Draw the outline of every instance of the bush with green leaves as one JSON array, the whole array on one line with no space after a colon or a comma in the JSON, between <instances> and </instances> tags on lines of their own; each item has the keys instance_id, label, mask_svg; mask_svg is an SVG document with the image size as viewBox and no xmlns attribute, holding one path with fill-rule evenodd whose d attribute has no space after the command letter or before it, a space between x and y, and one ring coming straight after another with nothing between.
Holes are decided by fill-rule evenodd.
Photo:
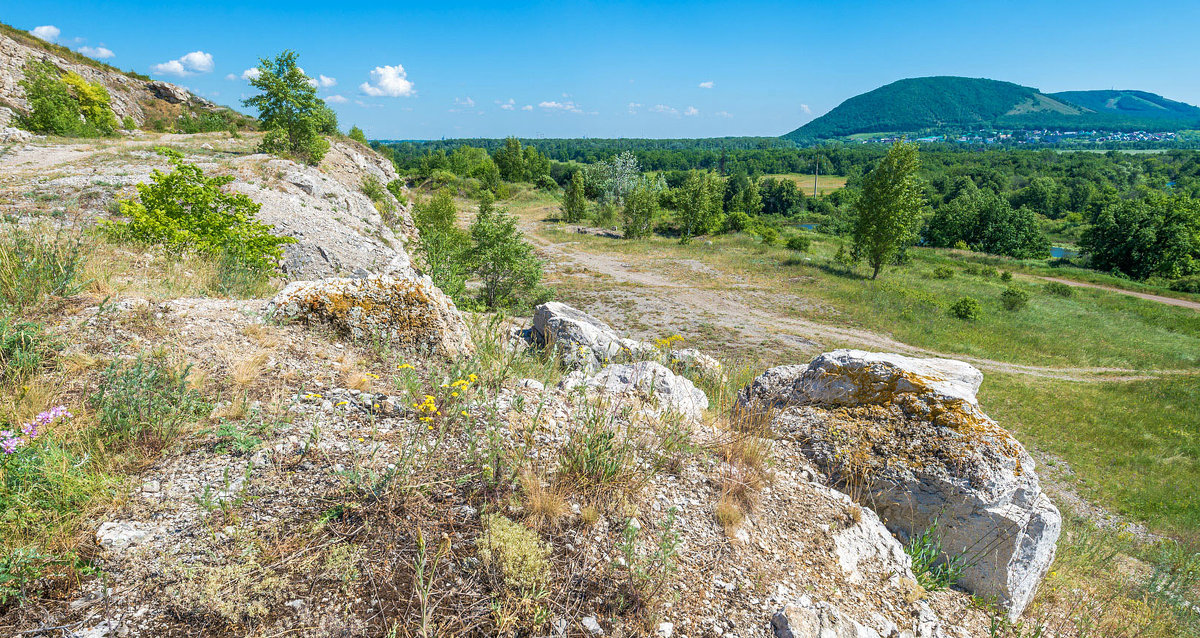
<instances>
[{"instance_id":1,"label":"bush with green leaves","mask_svg":"<svg viewBox=\"0 0 1200 638\"><path fill-rule=\"evenodd\" d=\"M19 83L24 90L29 112L18 117L18 124L35 133L66 136L91 137L113 134L118 125L110 105L110 97L107 89L101 83L91 83L76 73L63 74L51 63L32 59L24 67L24 77Z\"/></svg>"},{"instance_id":2,"label":"bush with green leaves","mask_svg":"<svg viewBox=\"0 0 1200 638\"><path fill-rule=\"evenodd\" d=\"M947 266L936 266L932 272L933 279L950 279L954 277L956 271L952 268Z\"/></svg>"},{"instance_id":3,"label":"bush with green leaves","mask_svg":"<svg viewBox=\"0 0 1200 638\"><path fill-rule=\"evenodd\" d=\"M1046 284L1045 289L1047 293L1067 298L1073 296L1074 290L1072 286L1061 282L1052 281Z\"/></svg>"},{"instance_id":4,"label":"bush with green leaves","mask_svg":"<svg viewBox=\"0 0 1200 638\"><path fill-rule=\"evenodd\" d=\"M982 306L979 301L973 298L964 296L955 301L949 308L949 313L956 318L967 321L977 321L983 318L983 311Z\"/></svg>"},{"instance_id":5,"label":"bush with green leaves","mask_svg":"<svg viewBox=\"0 0 1200 638\"><path fill-rule=\"evenodd\" d=\"M797 235L788 239L786 243L786 248L793 251L803 253L809 251L811 244L811 238L805 235Z\"/></svg>"},{"instance_id":6,"label":"bush with green leaves","mask_svg":"<svg viewBox=\"0 0 1200 638\"><path fill-rule=\"evenodd\" d=\"M1023 308L1028 304L1029 297L1029 293L1023 289L1013 286L1009 286L1000 296L1002 304L1006 310L1013 311Z\"/></svg>"},{"instance_id":7,"label":"bush with green leaves","mask_svg":"<svg viewBox=\"0 0 1200 638\"><path fill-rule=\"evenodd\" d=\"M1189 293L1200 293L1200 275L1185 277L1172 281L1168 286L1170 290Z\"/></svg>"},{"instance_id":8,"label":"bush with green leaves","mask_svg":"<svg viewBox=\"0 0 1200 638\"><path fill-rule=\"evenodd\" d=\"M350 139L359 142L366 145L368 142L363 131L358 126L352 126L346 135Z\"/></svg>"},{"instance_id":9,"label":"bush with green leaves","mask_svg":"<svg viewBox=\"0 0 1200 638\"><path fill-rule=\"evenodd\" d=\"M1012 281L1013 277L1012 273L1009 271L1002 271L1000 274L1000 278L1002 282L1008 282Z\"/></svg>"},{"instance_id":10,"label":"bush with green leaves","mask_svg":"<svg viewBox=\"0 0 1200 638\"><path fill-rule=\"evenodd\" d=\"M337 133L337 116L317 95L316 89L299 66L296 52L285 50L273 59L261 58L257 74L249 83L262 93L243 100L243 104L257 109L262 127L267 131L260 145L260 151L296 159L317 166L329 148L329 143L321 136Z\"/></svg>"},{"instance_id":11,"label":"bush with green leaves","mask_svg":"<svg viewBox=\"0 0 1200 638\"><path fill-rule=\"evenodd\" d=\"M209 414L211 407L199 392L188 385L189 368L173 365L161 355L140 355L132 360L117 358L104 371L96 392L89 397L88 405L95 412L98 424L94 434L106 441L128 441L153 439L165 445L176 438L184 424L191 420Z\"/></svg>"},{"instance_id":12,"label":"bush with green leaves","mask_svg":"<svg viewBox=\"0 0 1200 638\"><path fill-rule=\"evenodd\" d=\"M274 268L282 255L282 246L295 242L295 238L275 236L271 232L273 228L256 220L261 205L242 194L225 192L222 187L235 179L231 176L207 177L200 167L184 162L181 153L162 148L158 152L167 157L174 169L169 174L159 170L152 171L150 184L137 184L138 198L120 201L120 213L128 221L110 222L105 226L111 234L121 239L164 245L177 250L186 250L229 259L250 269L265 273Z\"/></svg>"}]
</instances>

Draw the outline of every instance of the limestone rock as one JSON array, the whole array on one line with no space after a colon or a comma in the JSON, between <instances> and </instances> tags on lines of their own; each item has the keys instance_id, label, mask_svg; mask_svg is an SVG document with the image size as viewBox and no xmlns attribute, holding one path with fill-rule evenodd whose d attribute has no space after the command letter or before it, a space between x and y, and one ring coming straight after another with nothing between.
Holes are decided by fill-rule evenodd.
<instances>
[{"instance_id":1,"label":"limestone rock","mask_svg":"<svg viewBox=\"0 0 1200 638\"><path fill-rule=\"evenodd\" d=\"M532 331L534 342L545 347L557 350L559 356L567 366L593 372L620 355L625 347L623 340L611 327L595 317L561 302L549 302L537 306L534 311Z\"/></svg>"},{"instance_id":2,"label":"limestone rock","mask_svg":"<svg viewBox=\"0 0 1200 638\"><path fill-rule=\"evenodd\" d=\"M361 191L363 180L369 177L384 185L398 177L389 162L369 149L341 140L333 140L320 168L263 155L252 155L238 160L239 178L229 188L246 195L262 206L257 217L263 222L272 225L274 234L295 238L297 243L285 245L282 269L295 279L314 279L349 276L364 277L371 272L411 277L414 273L407 247L418 237L407 207L398 202L390 192L383 192L383 201L379 206ZM280 177L263 183L259 177L263 172Z\"/></svg>"},{"instance_id":3,"label":"limestone rock","mask_svg":"<svg viewBox=\"0 0 1200 638\"><path fill-rule=\"evenodd\" d=\"M98 544L104 548L119 552L138 544L143 543L153 537L153 531L140 524L126 521L109 521L102 524L98 529L96 535Z\"/></svg>"},{"instance_id":4,"label":"limestone rock","mask_svg":"<svg viewBox=\"0 0 1200 638\"><path fill-rule=\"evenodd\" d=\"M915 359L897 355L841 350L819 356L807 365L772 370L744 388L740 396L748 405L771 405L782 409L772 417L772 430L805 444L806 453L821 470L880 516L893 531L915 535L934 528L947 554L961 557L968 565L957 584L978 595L995 598L1015 619L1030 601L1054 558L1062 517L1041 490L1033 459L1015 438L983 413L975 396L983 375L969 364L941 359Z\"/></svg>"},{"instance_id":5,"label":"limestone rock","mask_svg":"<svg viewBox=\"0 0 1200 638\"><path fill-rule=\"evenodd\" d=\"M467 354L474 349L466 326L453 301L438 289L428 277L393 277L386 275L374 275L361 279L336 278L317 281L292 282L272 300L267 312L278 317L314 319L327 322L348 333L353 338L383 338L403 349L419 352L431 352L450 357Z\"/></svg>"},{"instance_id":6,"label":"limestone rock","mask_svg":"<svg viewBox=\"0 0 1200 638\"><path fill-rule=\"evenodd\" d=\"M805 596L794 603L787 605L772 616L771 625L775 638L881 638L879 633L842 613L834 606L825 602L814 602Z\"/></svg>"},{"instance_id":7,"label":"limestone rock","mask_svg":"<svg viewBox=\"0 0 1200 638\"><path fill-rule=\"evenodd\" d=\"M0 128L0 143L11 144L20 144L32 140L33 134L28 131L12 127Z\"/></svg>"},{"instance_id":8,"label":"limestone rock","mask_svg":"<svg viewBox=\"0 0 1200 638\"><path fill-rule=\"evenodd\" d=\"M724 379L723 367L720 361L694 348L686 348L684 349L672 349L667 354L667 362L670 367L681 372L694 372L698 377L718 381Z\"/></svg>"},{"instance_id":9,"label":"limestone rock","mask_svg":"<svg viewBox=\"0 0 1200 638\"><path fill-rule=\"evenodd\" d=\"M688 379L676 374L661 364L649 361L642 361L637 363L608 365L591 377L583 377L579 371L564 381L564 387L585 386L590 390L616 395L630 395L655 405L659 411L673 412L692 420L699 420L709 405L707 396Z\"/></svg>"}]
</instances>

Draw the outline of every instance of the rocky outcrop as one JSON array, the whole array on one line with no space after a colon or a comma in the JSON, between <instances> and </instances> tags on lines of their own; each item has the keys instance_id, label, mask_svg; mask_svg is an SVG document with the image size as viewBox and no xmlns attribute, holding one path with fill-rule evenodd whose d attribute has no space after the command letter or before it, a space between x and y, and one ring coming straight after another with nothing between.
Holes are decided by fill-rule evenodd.
<instances>
[{"instance_id":1,"label":"rocky outcrop","mask_svg":"<svg viewBox=\"0 0 1200 638\"><path fill-rule=\"evenodd\" d=\"M88 64L59 54L30 35L26 43L0 32L0 104L5 103L19 111L27 109L24 90L19 83L24 77L24 66L30 60L45 60L65 72L75 72L91 82L103 84L109 90L111 107L119 122L126 117L132 118L138 125L144 124L151 116L160 117L170 114L178 116L184 107L190 110L216 110L221 108L209 101L199 97L178 86L160 81L149 81L128 75L112 67L98 63Z\"/></svg>"},{"instance_id":2,"label":"rocky outcrop","mask_svg":"<svg viewBox=\"0 0 1200 638\"><path fill-rule=\"evenodd\" d=\"M591 373L613 362L652 361L667 365L679 372L690 373L694 376L719 380L722 376L722 367L719 361L695 349L677 349L623 337L610 326L592 315L560 302L549 302L536 307L529 335L533 343L555 350L565 366Z\"/></svg>"},{"instance_id":3,"label":"rocky outcrop","mask_svg":"<svg viewBox=\"0 0 1200 638\"><path fill-rule=\"evenodd\" d=\"M585 377L582 372L577 371L568 376L562 384L565 389L584 387L592 391L618 396L631 396L656 406L658 411L674 413L694 421L699 420L709 405L708 397L688 379L676 374L661 364L649 360L627 364L610 364L591 377Z\"/></svg>"},{"instance_id":4,"label":"rocky outcrop","mask_svg":"<svg viewBox=\"0 0 1200 638\"><path fill-rule=\"evenodd\" d=\"M395 278L385 274L358 279L337 278L317 281L301 281L290 284L269 303L268 312L273 317L306 319L326 322L347 333L354 339L381 339L407 351L454 357L470 353L473 346L467 327L452 300L440 291L428 277Z\"/></svg>"},{"instance_id":5,"label":"rocky outcrop","mask_svg":"<svg viewBox=\"0 0 1200 638\"><path fill-rule=\"evenodd\" d=\"M239 160L239 179L229 186L235 191L243 193L261 205L259 219L274 226L274 233L295 238L298 242L284 247L283 270L292 278L309 279L350 276L364 277L375 272L405 277L414 275L407 246L418 236L407 208L386 191L379 205L362 192L363 179L372 178L381 185L398 178L391 163L369 149L352 142L333 140L329 151L318 168L264 155L255 155ZM263 173L275 177L265 183L257 178Z\"/></svg>"},{"instance_id":6,"label":"rocky outcrop","mask_svg":"<svg viewBox=\"0 0 1200 638\"><path fill-rule=\"evenodd\" d=\"M980 596L995 598L1015 618L1026 607L1052 561L1061 527L1061 515L1040 489L1032 458L1016 439L980 410L975 396L983 375L966 363L941 359L922 359L852 350L841 350L821 355L806 365L771 369L742 390L738 401L744 409L775 408L771 421L773 431L803 443L808 457L858 500L870 506L892 530L907 535L934 529L946 554L960 557L967 565L958 584Z\"/></svg>"}]
</instances>

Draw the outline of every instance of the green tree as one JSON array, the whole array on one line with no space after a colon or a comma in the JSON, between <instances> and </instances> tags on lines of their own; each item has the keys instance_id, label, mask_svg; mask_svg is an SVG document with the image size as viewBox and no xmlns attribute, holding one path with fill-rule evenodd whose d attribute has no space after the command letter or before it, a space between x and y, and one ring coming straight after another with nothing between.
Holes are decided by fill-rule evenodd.
<instances>
[{"instance_id":1,"label":"green tree","mask_svg":"<svg viewBox=\"0 0 1200 638\"><path fill-rule=\"evenodd\" d=\"M321 136L336 131L336 116L317 95L316 89L298 65L296 52L285 50L273 59L261 58L257 76L250 80L251 85L260 90L259 94L243 100L243 104L257 109L262 126L268 131L259 149L264 152L292 156L312 165L318 164L330 145Z\"/></svg>"},{"instance_id":2,"label":"green tree","mask_svg":"<svg viewBox=\"0 0 1200 638\"><path fill-rule=\"evenodd\" d=\"M673 194L677 222L681 230L680 243L688 243L692 237L710 232L721 225L724 187L721 178L711 173L696 171L689 171L687 179Z\"/></svg>"},{"instance_id":3,"label":"green tree","mask_svg":"<svg viewBox=\"0 0 1200 638\"><path fill-rule=\"evenodd\" d=\"M352 126L347 135L351 139L359 142L364 144L368 143L364 133L360 128L356 126Z\"/></svg>"},{"instance_id":4,"label":"green tree","mask_svg":"<svg viewBox=\"0 0 1200 638\"><path fill-rule=\"evenodd\" d=\"M1143 198L1113 202L1092 217L1092 224L1083 234L1081 246L1090 256L1093 267L1141 279L1156 275L1168 278L1177 278L1200 272L1200 201L1184 195L1168 195L1152 192Z\"/></svg>"},{"instance_id":5,"label":"green tree","mask_svg":"<svg viewBox=\"0 0 1200 638\"><path fill-rule=\"evenodd\" d=\"M626 196L624 208L622 210L622 225L624 237L628 239L637 239L647 237L652 233L654 220L659 210L658 195L649 184L641 183Z\"/></svg>"},{"instance_id":6,"label":"green tree","mask_svg":"<svg viewBox=\"0 0 1200 638\"><path fill-rule=\"evenodd\" d=\"M492 157L499 171L500 176L506 181L515 182L523 181L526 177L525 156L520 142L517 138L509 136L504 142L504 146L496 150Z\"/></svg>"},{"instance_id":7,"label":"green tree","mask_svg":"<svg viewBox=\"0 0 1200 638\"><path fill-rule=\"evenodd\" d=\"M914 242L920 214L925 202L921 185L916 173L919 168L918 150L914 143L896 142L873 170L864 177L862 191L857 203L858 214L852 233L856 255L864 256L873 270L872 279L877 278L881 268L899 252Z\"/></svg>"},{"instance_id":8,"label":"green tree","mask_svg":"<svg viewBox=\"0 0 1200 638\"><path fill-rule=\"evenodd\" d=\"M470 239L464 231L457 226L457 213L451 189L442 189L428 199L417 201L414 206L413 218L420 235L420 253L425 263L427 274L440 289L458 303L466 301L466 280L470 270Z\"/></svg>"},{"instance_id":9,"label":"green tree","mask_svg":"<svg viewBox=\"0 0 1200 638\"><path fill-rule=\"evenodd\" d=\"M587 202L584 190L584 176L578 171L572 178L567 187L561 209L565 220L570 223L576 223L582 220L586 215Z\"/></svg>"},{"instance_id":10,"label":"green tree","mask_svg":"<svg viewBox=\"0 0 1200 638\"><path fill-rule=\"evenodd\" d=\"M506 212L494 208L490 193L485 191L477 215L470 228L471 252L474 274L480 279L481 285L478 295L479 301L488 309L509 308L537 296L542 275L542 264L517 227L517 219Z\"/></svg>"},{"instance_id":11,"label":"green tree","mask_svg":"<svg viewBox=\"0 0 1200 638\"><path fill-rule=\"evenodd\" d=\"M1049 242L1041 230L1035 213L1025 206L1014 210L1005 199L992 191L977 188L969 177L961 177L956 188L957 197L938 208L929 221L925 233L925 242L932 246L951 247L961 241L977 250L1020 258L1042 258L1049 255Z\"/></svg>"}]
</instances>

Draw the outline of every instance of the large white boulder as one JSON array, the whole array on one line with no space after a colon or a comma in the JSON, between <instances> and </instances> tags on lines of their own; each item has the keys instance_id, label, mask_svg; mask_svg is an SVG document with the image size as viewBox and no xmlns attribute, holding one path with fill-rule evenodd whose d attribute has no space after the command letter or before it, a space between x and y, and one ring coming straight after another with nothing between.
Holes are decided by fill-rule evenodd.
<instances>
[{"instance_id":1,"label":"large white boulder","mask_svg":"<svg viewBox=\"0 0 1200 638\"><path fill-rule=\"evenodd\" d=\"M842 488L875 511L889 528L907 536L934 529L946 556L959 556L968 564L957 584L981 596L994 598L1015 619L1028 604L1053 561L1062 516L1040 489L1034 461L1021 444L979 409L976 394L983 375L969 364L942 359L923 359L851 350L841 350L821 355L807 365L772 369L743 389L739 399L744 407L775 408L771 430L804 443L807 455Z\"/></svg>"},{"instance_id":2,"label":"large white boulder","mask_svg":"<svg viewBox=\"0 0 1200 638\"><path fill-rule=\"evenodd\" d=\"M676 374L661 364L651 361L641 361L636 363L608 365L595 374L589 377L578 371L564 379L563 388L586 387L589 391L617 396L628 396L649 404L658 412L668 412L678 414L693 421L701 419L709 404L706 394L686 378Z\"/></svg>"},{"instance_id":3,"label":"large white boulder","mask_svg":"<svg viewBox=\"0 0 1200 638\"><path fill-rule=\"evenodd\" d=\"M434 285L428 277L394 277L386 275L373 275L362 279L341 278L292 282L274 297L268 306L268 314L284 318L301 318L326 322L358 339L383 339L402 349L419 352L430 352L450 357L468 354L474 349L467 327L453 301Z\"/></svg>"}]
</instances>

